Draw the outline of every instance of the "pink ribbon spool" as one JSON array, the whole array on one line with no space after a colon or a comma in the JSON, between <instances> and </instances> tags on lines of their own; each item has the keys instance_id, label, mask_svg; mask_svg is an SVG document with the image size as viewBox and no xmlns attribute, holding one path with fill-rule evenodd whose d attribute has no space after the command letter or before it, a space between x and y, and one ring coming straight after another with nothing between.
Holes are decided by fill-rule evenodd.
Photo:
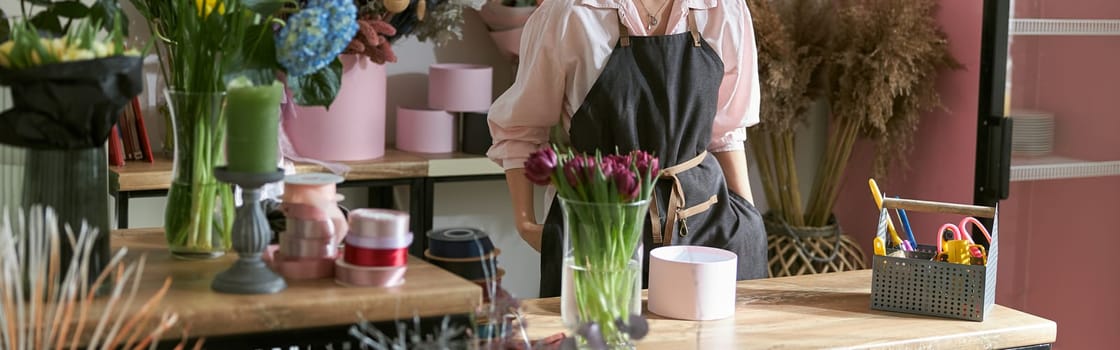
<instances>
[{"instance_id":1,"label":"pink ribbon spool","mask_svg":"<svg viewBox=\"0 0 1120 350\"><path fill-rule=\"evenodd\" d=\"M347 286L378 287L394 287L403 284L405 280L404 276L407 269L407 265L403 266L389 267L362 267L349 264L342 260L335 260L335 276L336 282L342 285Z\"/></svg>"},{"instance_id":2,"label":"pink ribbon spool","mask_svg":"<svg viewBox=\"0 0 1120 350\"><path fill-rule=\"evenodd\" d=\"M348 230L348 224L342 212L338 207L337 202L341 200L341 196L336 191L336 184L343 181L342 177L336 175L323 173L305 173L286 176L284 184L283 208L287 219L287 231L282 235L304 239L330 237L330 245L338 245ZM286 250L285 253L294 256L300 255L299 251L321 249L317 247L304 247L297 249L293 246L287 246L295 250Z\"/></svg>"},{"instance_id":3,"label":"pink ribbon spool","mask_svg":"<svg viewBox=\"0 0 1120 350\"><path fill-rule=\"evenodd\" d=\"M297 258L285 256L282 252L276 252L273 258L271 266L278 273L288 279L297 280L302 280L328 278L334 276L335 264L335 259L329 258Z\"/></svg>"},{"instance_id":4,"label":"pink ribbon spool","mask_svg":"<svg viewBox=\"0 0 1120 350\"><path fill-rule=\"evenodd\" d=\"M387 209L358 209L351 212L349 218L350 235L365 237L385 237L401 239L409 234L409 214L400 211Z\"/></svg>"},{"instance_id":5,"label":"pink ribbon spool","mask_svg":"<svg viewBox=\"0 0 1120 350\"><path fill-rule=\"evenodd\" d=\"M448 64L432 64L429 69L428 105L435 109L457 112L485 112L489 110L492 100L492 67L483 65L450 63Z\"/></svg>"},{"instance_id":6,"label":"pink ribbon spool","mask_svg":"<svg viewBox=\"0 0 1120 350\"><path fill-rule=\"evenodd\" d=\"M412 233L409 232L401 236L362 236L351 234L346 236L344 240L346 245L352 245L363 248L372 249L396 249L409 247L413 241L414 237Z\"/></svg>"},{"instance_id":7,"label":"pink ribbon spool","mask_svg":"<svg viewBox=\"0 0 1120 350\"><path fill-rule=\"evenodd\" d=\"M424 153L445 153L454 152L457 134L456 129L455 116L443 110L398 107L396 118L396 145L398 149L411 152Z\"/></svg>"},{"instance_id":8,"label":"pink ribbon spool","mask_svg":"<svg viewBox=\"0 0 1120 350\"><path fill-rule=\"evenodd\" d=\"M295 237L289 234L281 234L279 241L279 252L289 257L296 258L320 258L333 259L338 256L338 247L334 242L333 237L317 238L307 238Z\"/></svg>"}]
</instances>

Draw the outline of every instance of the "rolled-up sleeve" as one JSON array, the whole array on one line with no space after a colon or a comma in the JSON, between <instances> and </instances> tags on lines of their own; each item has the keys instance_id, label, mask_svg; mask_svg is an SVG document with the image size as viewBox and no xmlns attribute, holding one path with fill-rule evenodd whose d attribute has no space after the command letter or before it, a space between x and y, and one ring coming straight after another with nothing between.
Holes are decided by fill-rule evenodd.
<instances>
[{"instance_id":1,"label":"rolled-up sleeve","mask_svg":"<svg viewBox=\"0 0 1120 350\"><path fill-rule=\"evenodd\" d=\"M494 102L489 112L488 121L493 143L487 153L488 157L506 169L521 168L530 154L549 141L550 128L560 122L566 83L564 68L557 60L557 46L563 31L556 25L557 17L549 3L545 2L530 17L523 30L520 49L518 70L514 84Z\"/></svg>"},{"instance_id":2,"label":"rolled-up sleeve","mask_svg":"<svg viewBox=\"0 0 1120 350\"><path fill-rule=\"evenodd\" d=\"M721 34L720 49L725 66L724 76L720 87L718 103L719 107L712 129L712 139L707 149L711 152L723 152L743 149L746 138L746 128L759 122L759 106L760 102L759 81L757 70L757 52L751 17L747 7L740 2L724 1L721 6L740 7L739 11L728 9L722 14L736 24ZM740 11L742 20L732 19Z\"/></svg>"}]
</instances>

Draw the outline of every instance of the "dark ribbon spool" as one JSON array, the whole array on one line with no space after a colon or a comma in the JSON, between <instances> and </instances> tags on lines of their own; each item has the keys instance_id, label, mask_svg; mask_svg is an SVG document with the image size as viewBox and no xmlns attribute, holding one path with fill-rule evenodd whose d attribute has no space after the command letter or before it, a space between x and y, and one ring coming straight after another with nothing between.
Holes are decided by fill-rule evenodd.
<instances>
[{"instance_id":1,"label":"dark ribbon spool","mask_svg":"<svg viewBox=\"0 0 1120 350\"><path fill-rule=\"evenodd\" d=\"M491 254L494 249L492 241L484 231L473 228L449 228L429 231L427 234L428 242L428 247L431 255L437 258L451 258L456 259L481 257Z\"/></svg>"},{"instance_id":2,"label":"dark ribbon spool","mask_svg":"<svg viewBox=\"0 0 1120 350\"><path fill-rule=\"evenodd\" d=\"M489 254L483 256L471 258L443 258L434 256L430 250L425 251L425 256L429 262L436 266L448 271L467 280L482 280L487 278L487 272L490 278L496 278L501 275L497 267L498 262L496 257L500 254L500 250L495 250Z\"/></svg>"}]
</instances>

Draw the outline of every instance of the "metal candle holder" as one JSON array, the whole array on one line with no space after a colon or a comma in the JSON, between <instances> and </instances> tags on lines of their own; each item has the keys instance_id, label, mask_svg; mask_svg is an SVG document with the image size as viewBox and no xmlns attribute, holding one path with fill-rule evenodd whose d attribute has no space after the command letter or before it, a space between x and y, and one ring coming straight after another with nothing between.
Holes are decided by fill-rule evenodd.
<instances>
[{"instance_id":1,"label":"metal candle holder","mask_svg":"<svg viewBox=\"0 0 1120 350\"><path fill-rule=\"evenodd\" d=\"M264 294L278 292L286 288L286 283L282 277L271 270L261 259L262 253L266 250L271 238L271 232L264 213L258 202L260 189L265 184L282 180L284 175L281 169L268 173L251 173L230 171L225 167L218 167L214 169L216 178L224 182L234 184L242 189L242 205L237 208L232 231L232 244L239 257L232 267L218 274L213 281L211 286L213 290L224 293L245 294Z\"/></svg>"}]
</instances>

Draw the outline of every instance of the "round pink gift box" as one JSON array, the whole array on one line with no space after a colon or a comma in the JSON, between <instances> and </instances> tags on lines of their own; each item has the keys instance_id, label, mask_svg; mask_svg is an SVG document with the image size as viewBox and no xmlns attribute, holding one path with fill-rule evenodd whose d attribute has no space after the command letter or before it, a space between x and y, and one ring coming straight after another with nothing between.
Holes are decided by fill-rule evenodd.
<instances>
[{"instance_id":1,"label":"round pink gift box","mask_svg":"<svg viewBox=\"0 0 1120 350\"><path fill-rule=\"evenodd\" d=\"M434 109L456 112L488 112L492 101L492 68L488 66L468 64L432 64L429 69L428 106Z\"/></svg>"},{"instance_id":2,"label":"round pink gift box","mask_svg":"<svg viewBox=\"0 0 1120 350\"><path fill-rule=\"evenodd\" d=\"M294 106L295 115L284 118L283 127L299 156L329 161L352 161L379 158L385 154L385 113L387 84L386 69L384 65L374 63L366 57L358 55L340 55L343 65L342 86L330 108Z\"/></svg>"},{"instance_id":3,"label":"round pink gift box","mask_svg":"<svg viewBox=\"0 0 1120 350\"><path fill-rule=\"evenodd\" d=\"M715 320L730 317L735 313L737 257L735 253L722 249L699 246L667 246L653 249L650 253L648 300L648 308L650 312L666 317L689 320Z\"/></svg>"},{"instance_id":4,"label":"round pink gift box","mask_svg":"<svg viewBox=\"0 0 1120 350\"><path fill-rule=\"evenodd\" d=\"M455 116L443 110L405 108L398 107L396 118L396 138L397 148L404 151L423 153L448 153L454 151L455 139Z\"/></svg>"}]
</instances>

